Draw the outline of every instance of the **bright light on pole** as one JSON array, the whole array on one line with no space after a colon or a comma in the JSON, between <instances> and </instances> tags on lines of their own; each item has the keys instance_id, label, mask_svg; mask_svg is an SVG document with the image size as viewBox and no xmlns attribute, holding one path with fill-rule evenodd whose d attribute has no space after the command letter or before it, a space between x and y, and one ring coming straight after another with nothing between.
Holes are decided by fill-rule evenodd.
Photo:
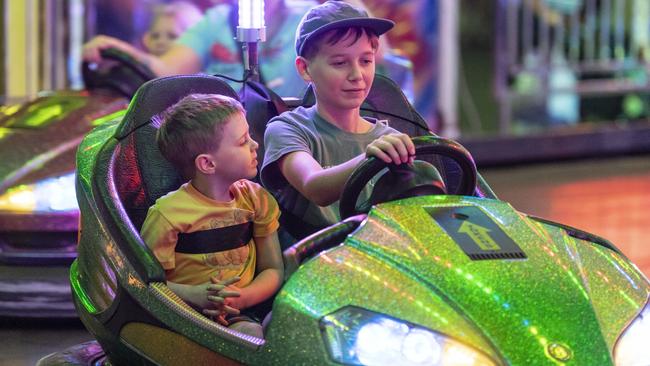
<instances>
[{"instance_id":1,"label":"bright light on pole","mask_svg":"<svg viewBox=\"0 0 650 366\"><path fill-rule=\"evenodd\" d=\"M244 79L259 81L258 62L257 44L266 40L266 31L264 17L264 0L239 0L239 23L237 29L237 40L242 43L244 69L245 69Z\"/></svg>"}]
</instances>

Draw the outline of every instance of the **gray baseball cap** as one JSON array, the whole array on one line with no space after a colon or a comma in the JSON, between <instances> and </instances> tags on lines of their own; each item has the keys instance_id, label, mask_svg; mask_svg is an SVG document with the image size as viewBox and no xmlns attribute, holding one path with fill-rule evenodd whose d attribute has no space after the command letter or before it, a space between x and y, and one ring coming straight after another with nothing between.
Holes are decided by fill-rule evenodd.
<instances>
[{"instance_id":1,"label":"gray baseball cap","mask_svg":"<svg viewBox=\"0 0 650 366\"><path fill-rule=\"evenodd\" d=\"M379 35L383 34L389 30L394 26L394 22L387 19L370 17L366 11L352 6L344 1L329 0L324 3L314 7L307 12L303 17L296 31L295 44L297 55L302 55L305 44L318 35L337 28L358 27L369 28Z\"/></svg>"}]
</instances>

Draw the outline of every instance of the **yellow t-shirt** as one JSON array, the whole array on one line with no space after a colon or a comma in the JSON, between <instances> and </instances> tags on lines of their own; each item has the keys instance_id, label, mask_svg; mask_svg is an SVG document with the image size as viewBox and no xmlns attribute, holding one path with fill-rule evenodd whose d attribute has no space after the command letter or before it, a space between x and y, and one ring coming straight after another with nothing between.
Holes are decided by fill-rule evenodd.
<instances>
[{"instance_id":1,"label":"yellow t-shirt","mask_svg":"<svg viewBox=\"0 0 650 366\"><path fill-rule=\"evenodd\" d=\"M220 202L207 197L194 188L191 183L185 183L179 189L159 198L149 210L141 231L142 239L152 250L166 272L167 280L178 283L194 285L209 282L210 278L215 277L221 280L236 276L242 277L236 286L244 287L254 279L256 262L254 237L263 237L274 233L278 228L279 209L275 199L259 185L247 180L239 180L230 187L232 200L228 202ZM185 250L193 247L192 240L196 240L197 234L213 234L208 238L222 238L221 233L242 231L238 227L246 227L252 223L252 236L247 243L236 244L234 249L219 250L225 247L233 247L232 243L221 242L229 240L201 240L201 246L197 241L195 250ZM190 242L183 240L183 252L176 251L179 237L189 233ZM234 235L242 238L246 235Z\"/></svg>"}]
</instances>

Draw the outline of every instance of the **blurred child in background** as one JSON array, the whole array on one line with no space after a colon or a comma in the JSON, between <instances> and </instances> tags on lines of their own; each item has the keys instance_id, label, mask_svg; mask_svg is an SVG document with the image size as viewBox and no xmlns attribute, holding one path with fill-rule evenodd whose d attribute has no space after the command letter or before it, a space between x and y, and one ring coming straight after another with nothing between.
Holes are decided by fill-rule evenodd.
<instances>
[{"instance_id":1,"label":"blurred child in background","mask_svg":"<svg viewBox=\"0 0 650 366\"><path fill-rule=\"evenodd\" d=\"M198 7L188 2L180 1L158 6L154 8L149 30L143 35L142 42L147 51L155 56L159 56L168 51L174 41L187 29L201 19L202 14Z\"/></svg>"},{"instance_id":2,"label":"blurred child in background","mask_svg":"<svg viewBox=\"0 0 650 366\"><path fill-rule=\"evenodd\" d=\"M93 38L91 42L84 44L83 51L83 57L85 61L97 62L101 60L100 51L107 48L115 48L130 55L140 62L147 57L158 57L169 51L175 40L189 28L195 24L201 19L203 15L199 8L190 2L182 1L177 1L172 3L156 6L152 11L152 15L149 28L142 37L142 44L138 46L129 43L120 39L105 35L99 35ZM97 43L103 45L102 47L96 47Z\"/></svg>"}]
</instances>

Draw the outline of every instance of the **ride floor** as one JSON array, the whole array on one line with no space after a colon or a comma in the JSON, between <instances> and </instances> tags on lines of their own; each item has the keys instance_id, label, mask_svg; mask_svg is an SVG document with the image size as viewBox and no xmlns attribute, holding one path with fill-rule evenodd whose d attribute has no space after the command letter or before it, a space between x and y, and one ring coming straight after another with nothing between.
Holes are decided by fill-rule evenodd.
<instances>
[{"instance_id":1,"label":"ride floor","mask_svg":"<svg viewBox=\"0 0 650 366\"><path fill-rule=\"evenodd\" d=\"M500 199L511 203L517 210L584 230L600 236L610 241L638 266L646 276L650 278L650 247L647 242L650 230L650 155L579 161L483 170L479 170Z\"/></svg>"},{"instance_id":2,"label":"ride floor","mask_svg":"<svg viewBox=\"0 0 650 366\"><path fill-rule=\"evenodd\" d=\"M650 251L646 237L650 232L650 155L596 160L585 160L503 168L479 169L499 198L509 202L518 210L585 230L608 239L635 263L646 275L650 277ZM78 320L28 319L0 318L0 365L13 366L34 365L37 360L46 355L92 338Z\"/></svg>"}]
</instances>

